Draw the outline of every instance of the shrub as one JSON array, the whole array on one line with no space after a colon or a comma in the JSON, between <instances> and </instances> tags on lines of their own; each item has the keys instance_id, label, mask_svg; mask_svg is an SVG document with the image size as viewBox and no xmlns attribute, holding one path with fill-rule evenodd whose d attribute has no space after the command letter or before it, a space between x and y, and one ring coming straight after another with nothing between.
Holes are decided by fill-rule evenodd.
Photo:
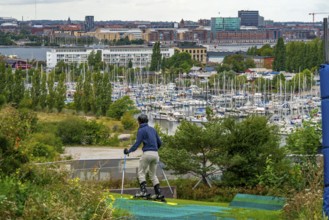
<instances>
[{"instance_id":1,"label":"shrub","mask_svg":"<svg viewBox=\"0 0 329 220\"><path fill-rule=\"evenodd\" d=\"M34 143L29 147L30 149L29 157L31 161L40 162L54 161L59 156L58 152L55 151L54 147L51 146L43 143L37 142L35 143Z\"/></svg>"},{"instance_id":2,"label":"shrub","mask_svg":"<svg viewBox=\"0 0 329 220\"><path fill-rule=\"evenodd\" d=\"M83 144L105 144L107 141L109 137L109 132L107 128L102 124L97 123L95 120L91 120L93 121L86 121L86 122L84 126L83 140Z\"/></svg>"},{"instance_id":3,"label":"shrub","mask_svg":"<svg viewBox=\"0 0 329 220\"><path fill-rule=\"evenodd\" d=\"M17 169L21 168L25 164L28 162L27 152L24 149L22 144L28 135L29 135L34 131L36 123L36 117L35 113L25 109L17 110L8 106L7 108L2 109L0 116L0 170L2 174L9 175L15 173Z\"/></svg>"},{"instance_id":4,"label":"shrub","mask_svg":"<svg viewBox=\"0 0 329 220\"><path fill-rule=\"evenodd\" d=\"M323 163L315 169L314 169L313 165L308 164L301 166L309 166L309 168L302 168L303 174L303 184L304 188L298 191L296 190L289 194L287 192L287 196L289 196L288 201L284 209L284 213L285 219L323 219L322 213L323 195Z\"/></svg>"},{"instance_id":5,"label":"shrub","mask_svg":"<svg viewBox=\"0 0 329 220\"><path fill-rule=\"evenodd\" d=\"M64 144L81 144L83 139L83 136L85 121L81 119L76 117L72 117L64 120L58 123L58 127L57 134L61 139L63 143Z\"/></svg>"},{"instance_id":6,"label":"shrub","mask_svg":"<svg viewBox=\"0 0 329 220\"><path fill-rule=\"evenodd\" d=\"M132 130L136 128L137 126L136 120L135 119L131 113L129 112L125 112L121 119L121 122L124 128L124 129L128 130Z\"/></svg>"},{"instance_id":7,"label":"shrub","mask_svg":"<svg viewBox=\"0 0 329 220\"><path fill-rule=\"evenodd\" d=\"M36 132L41 133L51 133L56 134L58 126L58 123L56 122L38 122L36 129Z\"/></svg>"},{"instance_id":8,"label":"shrub","mask_svg":"<svg viewBox=\"0 0 329 220\"><path fill-rule=\"evenodd\" d=\"M18 107L21 108L26 108L31 109L32 107L32 99L28 97L24 97L19 103Z\"/></svg>"},{"instance_id":9,"label":"shrub","mask_svg":"<svg viewBox=\"0 0 329 220\"><path fill-rule=\"evenodd\" d=\"M109 132L106 126L100 124L93 120L91 121L87 121L83 119L76 117L72 117L74 118L69 118L62 121L58 123L58 127L57 134L61 139L64 144L70 144L68 145L77 144L87 145L94 144L106 144L108 140L109 136Z\"/></svg>"},{"instance_id":10,"label":"shrub","mask_svg":"<svg viewBox=\"0 0 329 220\"><path fill-rule=\"evenodd\" d=\"M63 153L64 151L63 145L61 139L54 134L56 133L47 133L43 132L45 133L36 133L32 134L32 135L30 139L31 142L37 142L45 144L51 146L55 151L59 153Z\"/></svg>"},{"instance_id":11,"label":"shrub","mask_svg":"<svg viewBox=\"0 0 329 220\"><path fill-rule=\"evenodd\" d=\"M36 219L69 219L111 219L115 217L119 217L125 214L113 210L106 201L112 196L107 191L103 191L98 184L90 183L84 183L77 179L67 179L61 170L56 171L52 168L43 166L28 166L28 169L24 168L18 177L10 177L0 178L0 219L25 219L29 220Z\"/></svg>"}]
</instances>

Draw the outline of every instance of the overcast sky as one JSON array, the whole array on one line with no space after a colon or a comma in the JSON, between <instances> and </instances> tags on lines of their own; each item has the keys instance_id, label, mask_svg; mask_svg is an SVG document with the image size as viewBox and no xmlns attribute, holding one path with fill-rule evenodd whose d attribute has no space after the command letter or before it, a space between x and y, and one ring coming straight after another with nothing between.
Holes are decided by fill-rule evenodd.
<instances>
[{"instance_id":1,"label":"overcast sky","mask_svg":"<svg viewBox=\"0 0 329 220\"><path fill-rule=\"evenodd\" d=\"M315 21L321 21L329 15L329 0L0 0L0 17L13 17L19 20L49 19L54 20L65 20L69 17L73 20L84 20L85 15L94 15L96 21L105 20L133 20L156 21L175 21L179 22L181 19L196 21L200 19L208 19L219 16L228 17L237 17L238 10L258 10L260 14L267 20L282 21L297 21L312 22L312 16L308 13L328 12L328 14L319 14L315 15Z\"/></svg>"}]
</instances>

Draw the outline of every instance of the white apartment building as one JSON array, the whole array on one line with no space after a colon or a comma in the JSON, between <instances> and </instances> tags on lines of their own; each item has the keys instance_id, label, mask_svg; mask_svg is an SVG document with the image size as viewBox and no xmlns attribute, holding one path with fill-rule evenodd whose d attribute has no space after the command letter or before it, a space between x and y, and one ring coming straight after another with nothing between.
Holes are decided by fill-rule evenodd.
<instances>
[{"instance_id":1,"label":"white apartment building","mask_svg":"<svg viewBox=\"0 0 329 220\"><path fill-rule=\"evenodd\" d=\"M150 65L153 47L133 46L122 46L120 47L113 47L102 49L80 48L61 48L51 49L51 51L47 52L47 68L54 68L57 64L59 62L63 60L66 63L87 63L89 54L93 51L96 53L97 51L101 51L102 57L102 61L107 64L111 64L121 66L128 66L130 60L131 60L134 68L138 67L142 68ZM168 58L174 55L174 48L161 48L162 57Z\"/></svg>"},{"instance_id":2,"label":"white apartment building","mask_svg":"<svg viewBox=\"0 0 329 220\"><path fill-rule=\"evenodd\" d=\"M51 50L47 52L46 59L48 69L49 68L54 68L57 64L58 62L63 61L66 63L87 63L88 59L88 55L92 52L92 49L80 48L58 48L54 49L51 49Z\"/></svg>"}]
</instances>

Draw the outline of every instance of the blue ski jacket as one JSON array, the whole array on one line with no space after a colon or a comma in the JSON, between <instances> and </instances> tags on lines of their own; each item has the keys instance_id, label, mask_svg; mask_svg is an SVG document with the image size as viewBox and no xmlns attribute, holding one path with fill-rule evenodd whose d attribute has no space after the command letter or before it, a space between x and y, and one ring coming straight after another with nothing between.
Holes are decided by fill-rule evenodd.
<instances>
[{"instance_id":1,"label":"blue ski jacket","mask_svg":"<svg viewBox=\"0 0 329 220\"><path fill-rule=\"evenodd\" d=\"M141 143L143 143L143 147L142 150L143 152L148 151L158 151L162 144L162 142L156 130L152 127L148 126L147 122L142 124L140 124L137 134L136 142L134 144L129 150L129 153L133 152L138 148Z\"/></svg>"}]
</instances>

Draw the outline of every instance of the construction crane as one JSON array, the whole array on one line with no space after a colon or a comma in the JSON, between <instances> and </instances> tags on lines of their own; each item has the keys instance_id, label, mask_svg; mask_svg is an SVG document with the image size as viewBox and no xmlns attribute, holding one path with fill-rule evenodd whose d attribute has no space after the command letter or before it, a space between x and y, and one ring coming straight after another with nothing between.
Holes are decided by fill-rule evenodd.
<instances>
[{"instance_id":1,"label":"construction crane","mask_svg":"<svg viewBox=\"0 0 329 220\"><path fill-rule=\"evenodd\" d=\"M315 20L315 15L318 14L329 14L329 12L311 12L313 13L309 13L309 15L312 15L313 19L312 18L314 24Z\"/></svg>"}]
</instances>

